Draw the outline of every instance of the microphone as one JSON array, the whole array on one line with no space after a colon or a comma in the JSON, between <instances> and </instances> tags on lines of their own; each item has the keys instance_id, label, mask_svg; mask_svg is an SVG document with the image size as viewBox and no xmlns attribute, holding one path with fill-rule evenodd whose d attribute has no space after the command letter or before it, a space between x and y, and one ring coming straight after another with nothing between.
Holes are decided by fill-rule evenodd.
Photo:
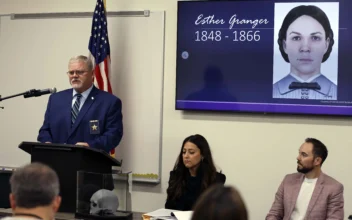
<instances>
[{"instance_id":1,"label":"microphone","mask_svg":"<svg viewBox=\"0 0 352 220\"><path fill-rule=\"evenodd\" d=\"M56 91L57 91L55 87L53 88L51 88L39 90L33 89L26 92L25 91L24 98L37 97L43 95L54 93L56 93Z\"/></svg>"}]
</instances>

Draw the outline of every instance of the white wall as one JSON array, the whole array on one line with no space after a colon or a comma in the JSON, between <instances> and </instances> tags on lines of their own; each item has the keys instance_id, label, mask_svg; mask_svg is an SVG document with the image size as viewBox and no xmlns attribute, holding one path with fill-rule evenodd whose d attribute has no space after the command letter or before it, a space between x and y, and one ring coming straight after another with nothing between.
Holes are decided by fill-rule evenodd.
<instances>
[{"instance_id":1,"label":"white wall","mask_svg":"<svg viewBox=\"0 0 352 220\"><path fill-rule=\"evenodd\" d=\"M241 192L248 207L251 219L255 220L264 218L271 205L278 186L286 173L295 172L296 164L296 156L300 145L307 136L317 138L323 141L328 147L330 154L323 166L323 171L332 176L344 184L345 188L345 217L352 213L352 178L349 171L352 161L349 156L352 152L350 136L352 132L351 120L345 119L315 117L277 116L236 114L196 113L185 113L174 110L176 56L176 30L177 0L107 0L107 11L147 9L166 11L166 39L165 52L163 142L162 165L162 183L156 186L139 184L132 187L132 210L146 212L162 207L166 197L166 191L169 172L172 168L184 138L190 134L199 133L205 136L211 145L216 164L220 167L227 176L227 184L235 185ZM93 11L96 0L33 0L29 1L13 0L0 0L0 14L19 13ZM3 81L7 73L0 72L0 77ZM38 120L42 120L41 116Z\"/></svg>"}]
</instances>

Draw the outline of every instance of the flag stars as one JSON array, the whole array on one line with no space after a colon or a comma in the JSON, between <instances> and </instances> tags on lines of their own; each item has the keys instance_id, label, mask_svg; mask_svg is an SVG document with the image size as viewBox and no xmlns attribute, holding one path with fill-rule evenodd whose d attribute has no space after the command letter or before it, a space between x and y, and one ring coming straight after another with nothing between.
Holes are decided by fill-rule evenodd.
<instances>
[{"instance_id":1,"label":"flag stars","mask_svg":"<svg viewBox=\"0 0 352 220\"><path fill-rule=\"evenodd\" d=\"M96 7L93 13L91 35L90 39L92 39L92 41L89 45L89 50L93 53L91 54L95 57L95 61L98 63L101 62L104 58L110 54L109 48L108 31L107 32L108 24L107 17L105 16L109 13L105 10L104 0L96 0Z\"/></svg>"}]
</instances>

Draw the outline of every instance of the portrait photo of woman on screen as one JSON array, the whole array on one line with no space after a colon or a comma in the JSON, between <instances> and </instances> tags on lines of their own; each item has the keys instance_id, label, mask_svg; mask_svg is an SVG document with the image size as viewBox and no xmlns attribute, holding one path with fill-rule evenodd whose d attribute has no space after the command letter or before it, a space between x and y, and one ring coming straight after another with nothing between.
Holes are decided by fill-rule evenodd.
<instances>
[{"instance_id":1,"label":"portrait photo of woman on screen","mask_svg":"<svg viewBox=\"0 0 352 220\"><path fill-rule=\"evenodd\" d=\"M330 22L328 17L322 9L314 5L300 5L291 9L284 18L278 33L277 41L281 55L284 61L290 65L289 70L280 68L281 74L285 74L285 76L273 84L273 98L290 99L325 100L337 100L337 84L328 78L322 70L322 64L330 58L333 48L335 42L334 37L334 33L331 27ZM330 75L335 74L337 79L337 64L334 70ZM281 72L286 71L286 73Z\"/></svg>"}]
</instances>

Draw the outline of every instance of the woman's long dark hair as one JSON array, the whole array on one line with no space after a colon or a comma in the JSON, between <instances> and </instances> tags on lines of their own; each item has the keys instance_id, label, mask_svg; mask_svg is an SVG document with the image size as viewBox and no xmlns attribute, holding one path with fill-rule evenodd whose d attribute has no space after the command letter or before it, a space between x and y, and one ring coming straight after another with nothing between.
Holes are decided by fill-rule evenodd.
<instances>
[{"instance_id":1,"label":"woman's long dark hair","mask_svg":"<svg viewBox=\"0 0 352 220\"><path fill-rule=\"evenodd\" d=\"M184 139L180 152L180 153L176 161L174 168L175 173L174 177L170 179L169 186L167 190L168 198L169 200L173 200L178 198L182 195L186 185L186 180L188 175L190 175L188 167L187 169L183 162L183 151L184 145L188 142L195 144L200 150L200 152L203 158L198 169L202 170L201 192L208 188L209 185L215 182L216 178L216 169L214 165L210 148L208 143L206 139L202 135L196 134L197 135L192 135Z\"/></svg>"}]
</instances>

